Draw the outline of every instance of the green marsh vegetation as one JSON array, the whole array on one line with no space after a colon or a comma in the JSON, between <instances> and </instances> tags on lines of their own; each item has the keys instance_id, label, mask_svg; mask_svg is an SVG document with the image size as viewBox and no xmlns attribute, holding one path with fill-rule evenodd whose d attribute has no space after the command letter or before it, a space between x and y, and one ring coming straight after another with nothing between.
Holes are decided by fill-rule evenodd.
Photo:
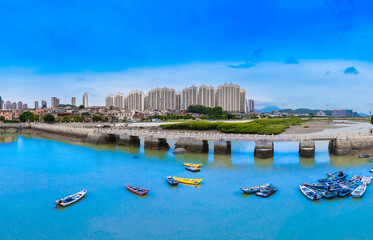
<instances>
[{"instance_id":1,"label":"green marsh vegetation","mask_svg":"<svg viewBox=\"0 0 373 240\"><path fill-rule=\"evenodd\" d=\"M288 128L293 125L299 125L309 120L297 118L289 118L287 119L269 119L255 120L250 122L238 123L214 122L207 122L203 121L197 122L189 122L174 124L170 124L160 125L164 129L190 130L208 131L209 130L217 130L223 133L230 133L253 134L265 134L263 135L279 134L283 132Z\"/></svg>"}]
</instances>

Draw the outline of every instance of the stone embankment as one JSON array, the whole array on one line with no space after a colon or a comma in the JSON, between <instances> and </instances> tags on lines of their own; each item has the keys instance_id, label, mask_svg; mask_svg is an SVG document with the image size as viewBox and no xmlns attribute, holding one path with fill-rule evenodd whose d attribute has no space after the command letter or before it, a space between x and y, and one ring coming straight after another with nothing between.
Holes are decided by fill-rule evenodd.
<instances>
[{"instance_id":1,"label":"stone embankment","mask_svg":"<svg viewBox=\"0 0 373 240\"><path fill-rule=\"evenodd\" d=\"M0 124L0 132L17 132L35 134L59 139L97 144L113 143L126 146L140 146L140 138L144 138L144 148L156 150L170 150L169 139L175 140L175 153L209 153L209 142L213 142L214 154L231 154L231 141L248 141L255 142L255 146L254 155L259 158L271 158L274 154L274 142L287 141L299 141L299 153L301 157L314 157L315 153L315 141L321 140L325 140L329 141L329 149L331 153L336 155L359 154L373 154L373 135L371 132L361 133L341 133L312 135L298 134L284 134L273 136L241 134L231 134L196 132L192 133L148 129L136 130L121 128L108 128L96 127L92 124L87 127L83 125L65 124Z\"/></svg>"}]
</instances>

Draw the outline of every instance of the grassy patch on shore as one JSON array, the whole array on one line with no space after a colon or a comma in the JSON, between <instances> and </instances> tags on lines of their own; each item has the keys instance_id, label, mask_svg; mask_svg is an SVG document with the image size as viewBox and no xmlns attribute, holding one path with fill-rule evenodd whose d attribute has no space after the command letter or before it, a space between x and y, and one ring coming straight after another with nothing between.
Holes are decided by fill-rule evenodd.
<instances>
[{"instance_id":1,"label":"grassy patch on shore","mask_svg":"<svg viewBox=\"0 0 373 240\"><path fill-rule=\"evenodd\" d=\"M254 134L263 134L268 135L275 134L279 134L283 132L288 128L293 125L299 125L307 121L302 119L296 118L291 118L287 119L271 119L255 120L250 122L242 123L236 123L214 122L190 122L174 124L169 124L161 125L162 129L168 129L191 130L197 130L202 131L213 130L217 130L223 133L231 133Z\"/></svg>"}]
</instances>

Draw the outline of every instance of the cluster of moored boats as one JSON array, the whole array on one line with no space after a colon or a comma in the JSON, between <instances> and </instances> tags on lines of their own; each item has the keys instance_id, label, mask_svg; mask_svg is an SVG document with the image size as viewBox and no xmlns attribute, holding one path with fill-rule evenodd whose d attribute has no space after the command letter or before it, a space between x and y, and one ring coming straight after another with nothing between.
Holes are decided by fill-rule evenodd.
<instances>
[{"instance_id":1,"label":"cluster of moored boats","mask_svg":"<svg viewBox=\"0 0 373 240\"><path fill-rule=\"evenodd\" d=\"M343 197L351 195L353 197L362 197L366 190L366 186L369 185L372 180L372 177L366 177L354 175L347 181L348 173L341 171L333 173L328 173L327 177L322 179L318 179L316 183L305 183L299 186L301 191L305 196L311 200L319 200L322 198L330 198Z\"/></svg>"}]
</instances>

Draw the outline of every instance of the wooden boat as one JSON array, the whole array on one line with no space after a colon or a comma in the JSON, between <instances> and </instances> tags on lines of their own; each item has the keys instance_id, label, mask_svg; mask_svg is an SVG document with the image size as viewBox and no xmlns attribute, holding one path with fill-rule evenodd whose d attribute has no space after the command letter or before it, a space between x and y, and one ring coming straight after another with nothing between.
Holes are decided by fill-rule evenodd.
<instances>
[{"instance_id":1,"label":"wooden boat","mask_svg":"<svg viewBox=\"0 0 373 240\"><path fill-rule=\"evenodd\" d=\"M184 163L184 166L188 167L186 166L197 168L201 168L202 164L197 164L185 163L184 161L183 165Z\"/></svg>"},{"instance_id":2,"label":"wooden boat","mask_svg":"<svg viewBox=\"0 0 373 240\"><path fill-rule=\"evenodd\" d=\"M277 190L274 186L273 186L269 186L271 187L263 188L262 188L257 192L254 194L260 197L264 197L264 198L268 197L278 191Z\"/></svg>"},{"instance_id":3,"label":"wooden boat","mask_svg":"<svg viewBox=\"0 0 373 240\"><path fill-rule=\"evenodd\" d=\"M319 195L323 198L328 198L326 199L337 197L338 195L338 191L342 189L340 188L335 188L331 190L327 189L320 189L309 187L313 190Z\"/></svg>"},{"instance_id":4,"label":"wooden boat","mask_svg":"<svg viewBox=\"0 0 373 240\"><path fill-rule=\"evenodd\" d=\"M190 167L192 166L188 166L186 167L185 168L185 169L193 172L196 172L200 171L200 168Z\"/></svg>"},{"instance_id":5,"label":"wooden boat","mask_svg":"<svg viewBox=\"0 0 373 240\"><path fill-rule=\"evenodd\" d=\"M369 171L372 173L373 173L373 168Z\"/></svg>"},{"instance_id":6,"label":"wooden boat","mask_svg":"<svg viewBox=\"0 0 373 240\"><path fill-rule=\"evenodd\" d=\"M200 182L204 179L193 179L183 178L173 177L175 180L181 183L189 184L193 185L197 185L201 183Z\"/></svg>"},{"instance_id":7,"label":"wooden boat","mask_svg":"<svg viewBox=\"0 0 373 240\"><path fill-rule=\"evenodd\" d=\"M368 154L363 154L365 155L360 155L359 158L369 158L371 156Z\"/></svg>"},{"instance_id":8,"label":"wooden boat","mask_svg":"<svg viewBox=\"0 0 373 240\"><path fill-rule=\"evenodd\" d=\"M343 172L341 172L337 175L334 175L330 177L322 179L320 179L317 181L323 183L328 182L333 182L345 179L346 178L348 174Z\"/></svg>"},{"instance_id":9,"label":"wooden boat","mask_svg":"<svg viewBox=\"0 0 373 240\"><path fill-rule=\"evenodd\" d=\"M304 186L314 188L323 189L327 189L334 186L336 186L341 182L325 182L323 183L303 183Z\"/></svg>"},{"instance_id":10,"label":"wooden boat","mask_svg":"<svg viewBox=\"0 0 373 240\"><path fill-rule=\"evenodd\" d=\"M311 200L320 200L321 198L321 197L317 192L312 189L305 186L305 185L301 185L299 186L301 191L305 196Z\"/></svg>"},{"instance_id":11,"label":"wooden boat","mask_svg":"<svg viewBox=\"0 0 373 240\"><path fill-rule=\"evenodd\" d=\"M362 184L354 190L351 194L352 197L362 197L366 190L366 184L362 183L364 184Z\"/></svg>"},{"instance_id":12,"label":"wooden boat","mask_svg":"<svg viewBox=\"0 0 373 240\"><path fill-rule=\"evenodd\" d=\"M350 194L358 187L362 184L361 182L357 182L347 187L345 187L340 191L338 192L338 196L343 197L344 197Z\"/></svg>"},{"instance_id":13,"label":"wooden boat","mask_svg":"<svg viewBox=\"0 0 373 240\"><path fill-rule=\"evenodd\" d=\"M368 161L373 162L373 158L372 158Z\"/></svg>"},{"instance_id":14,"label":"wooden boat","mask_svg":"<svg viewBox=\"0 0 373 240\"><path fill-rule=\"evenodd\" d=\"M148 190L136 187L129 184L124 185L126 186L128 190L134 193L139 195L143 195L147 194L150 190Z\"/></svg>"},{"instance_id":15,"label":"wooden boat","mask_svg":"<svg viewBox=\"0 0 373 240\"><path fill-rule=\"evenodd\" d=\"M178 185L179 182L174 179L173 177L169 176L167 176L166 179L169 185Z\"/></svg>"},{"instance_id":16,"label":"wooden boat","mask_svg":"<svg viewBox=\"0 0 373 240\"><path fill-rule=\"evenodd\" d=\"M57 204L56 207L58 206L65 207L74 203L78 201L82 198L84 197L87 192L86 190L83 190L79 192L71 195L69 196L56 201L54 202Z\"/></svg>"},{"instance_id":17,"label":"wooden boat","mask_svg":"<svg viewBox=\"0 0 373 240\"><path fill-rule=\"evenodd\" d=\"M257 192L262 188L266 188L270 186L271 186L273 185L269 183L261 186L251 187L245 188L241 188L241 190L245 193L249 194Z\"/></svg>"}]
</instances>

